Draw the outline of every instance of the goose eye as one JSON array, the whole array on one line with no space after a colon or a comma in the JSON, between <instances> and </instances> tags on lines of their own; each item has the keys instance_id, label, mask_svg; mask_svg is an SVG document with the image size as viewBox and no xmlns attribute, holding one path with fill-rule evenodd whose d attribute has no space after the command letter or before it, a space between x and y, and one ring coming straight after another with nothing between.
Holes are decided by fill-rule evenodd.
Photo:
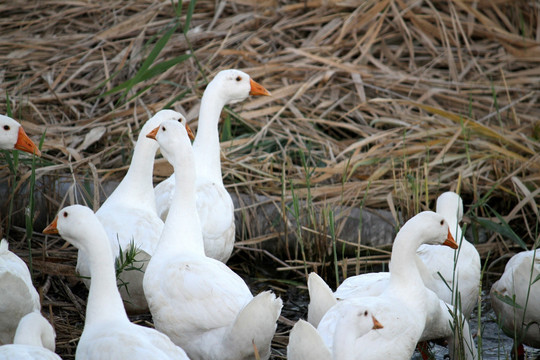
<instances>
[{"instance_id":1,"label":"goose eye","mask_svg":"<svg viewBox=\"0 0 540 360\"><path fill-rule=\"evenodd\" d=\"M166 129L163 125L162 130L163 132L167 130Z\"/></svg>"},{"instance_id":2,"label":"goose eye","mask_svg":"<svg viewBox=\"0 0 540 360\"><path fill-rule=\"evenodd\" d=\"M63 213L63 217L66 218L68 217L68 212L66 211L64 212Z\"/></svg>"},{"instance_id":3,"label":"goose eye","mask_svg":"<svg viewBox=\"0 0 540 360\"><path fill-rule=\"evenodd\" d=\"M368 312L367 309L364 313L364 316L368 316Z\"/></svg>"},{"instance_id":4,"label":"goose eye","mask_svg":"<svg viewBox=\"0 0 540 360\"><path fill-rule=\"evenodd\" d=\"M239 82L243 79L242 78L241 76L237 76L236 79L237 82Z\"/></svg>"},{"instance_id":5,"label":"goose eye","mask_svg":"<svg viewBox=\"0 0 540 360\"><path fill-rule=\"evenodd\" d=\"M5 129L6 131L10 130L10 126L8 125L4 125L3 129L4 127L4 131Z\"/></svg>"},{"instance_id":6,"label":"goose eye","mask_svg":"<svg viewBox=\"0 0 540 360\"><path fill-rule=\"evenodd\" d=\"M441 226L444 225L444 220L441 220L440 223Z\"/></svg>"}]
</instances>

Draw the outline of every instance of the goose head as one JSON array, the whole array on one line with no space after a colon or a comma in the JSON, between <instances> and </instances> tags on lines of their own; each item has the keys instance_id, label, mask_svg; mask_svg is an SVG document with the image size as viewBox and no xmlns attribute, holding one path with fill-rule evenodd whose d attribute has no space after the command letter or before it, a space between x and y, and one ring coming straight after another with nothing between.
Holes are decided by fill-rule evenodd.
<instances>
[{"instance_id":1,"label":"goose head","mask_svg":"<svg viewBox=\"0 0 540 360\"><path fill-rule=\"evenodd\" d=\"M431 211L425 211L416 215L404 224L399 233L406 233L415 237L418 246L422 244L439 245L445 245L455 249L459 248L450 231L448 223L442 215Z\"/></svg>"},{"instance_id":2,"label":"goose head","mask_svg":"<svg viewBox=\"0 0 540 360\"><path fill-rule=\"evenodd\" d=\"M79 249L89 252L90 248L96 245L88 243L88 234L93 234L93 238L99 238L106 239L107 235L103 227L91 209L82 205L72 205L66 207L59 211L58 215L54 219L43 231L44 234L58 234L64 239Z\"/></svg>"},{"instance_id":3,"label":"goose head","mask_svg":"<svg viewBox=\"0 0 540 360\"><path fill-rule=\"evenodd\" d=\"M186 129L188 135L191 140L194 140L194 135L188 125L185 117L180 113L173 110L165 109L159 111L150 119L146 123L141 131L141 135L146 136L148 132L152 130L162 123L166 121L176 121L182 124Z\"/></svg>"},{"instance_id":4,"label":"goose head","mask_svg":"<svg viewBox=\"0 0 540 360\"><path fill-rule=\"evenodd\" d=\"M336 325L336 330L334 334L333 346L334 356L335 359L345 359L356 358L355 356L351 357L351 351L356 353L357 349L355 345L356 340L362 337L372 330L382 329L383 325L376 319L371 310L366 308L365 305L354 304L350 310L339 319Z\"/></svg>"},{"instance_id":5,"label":"goose head","mask_svg":"<svg viewBox=\"0 0 540 360\"><path fill-rule=\"evenodd\" d=\"M175 156L178 154L185 154L191 151L191 142L189 141L190 137L187 128L181 122L168 120L163 122L146 135L147 137L155 140L159 143L162 154L170 163L174 163Z\"/></svg>"},{"instance_id":6,"label":"goose head","mask_svg":"<svg viewBox=\"0 0 540 360\"><path fill-rule=\"evenodd\" d=\"M354 332L360 336L372 330L382 329L383 325L377 320L370 310L366 309L360 309L355 312L355 316L351 316L352 322L353 320Z\"/></svg>"},{"instance_id":7,"label":"goose head","mask_svg":"<svg viewBox=\"0 0 540 360\"><path fill-rule=\"evenodd\" d=\"M436 207L436 212L442 215L447 219L456 219L458 223L463 219L463 202L461 198L457 193L449 191L442 194L437 198Z\"/></svg>"},{"instance_id":8,"label":"goose head","mask_svg":"<svg viewBox=\"0 0 540 360\"><path fill-rule=\"evenodd\" d=\"M4 115L0 115L0 149L12 150L15 149L23 151L41 156L41 152L32 140L28 136L21 125L16 121Z\"/></svg>"},{"instance_id":9,"label":"goose head","mask_svg":"<svg viewBox=\"0 0 540 360\"><path fill-rule=\"evenodd\" d=\"M239 70L233 69L220 71L208 85L205 92L210 94L221 97L225 104L233 104L245 100L250 95L262 95L269 96L270 92L261 85L256 82L247 74Z\"/></svg>"}]
</instances>

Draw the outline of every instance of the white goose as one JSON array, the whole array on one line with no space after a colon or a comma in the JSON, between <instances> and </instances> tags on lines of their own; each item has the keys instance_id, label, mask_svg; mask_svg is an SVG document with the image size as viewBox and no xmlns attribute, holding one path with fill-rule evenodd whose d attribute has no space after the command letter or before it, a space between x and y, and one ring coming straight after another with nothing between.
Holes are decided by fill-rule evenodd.
<instances>
[{"instance_id":1,"label":"white goose","mask_svg":"<svg viewBox=\"0 0 540 360\"><path fill-rule=\"evenodd\" d=\"M201 102L197 133L193 145L196 161L195 166L197 177L196 184L197 208L202 230L206 255L225 263L231 255L233 249L235 236L234 207L231 197L223 185L220 158L220 148L218 126L220 115L224 106L245 100L250 95L270 95L266 89L251 79L249 75L239 70L225 70L218 73L205 89ZM158 214L165 221L171 205L175 186L175 179L174 174L155 187L155 195Z\"/></svg>"},{"instance_id":2,"label":"white goose","mask_svg":"<svg viewBox=\"0 0 540 360\"><path fill-rule=\"evenodd\" d=\"M384 324L384 328L376 332L370 332L361 338L367 345L362 353L362 359L410 359L417 343L421 337L429 317L435 312L444 312L440 307L440 301L435 294L424 286L418 269L414 264L415 253L420 244L424 243L449 245L455 249L457 246L449 230L448 224L441 215L428 211L416 215L404 224L396 236L393 245L391 258L390 279L388 286L379 296L357 297L341 301L328 310L321 320L317 328L327 347L331 349L338 322L343 317L348 316L350 309L359 306L369 307L378 320Z\"/></svg>"},{"instance_id":3,"label":"white goose","mask_svg":"<svg viewBox=\"0 0 540 360\"><path fill-rule=\"evenodd\" d=\"M55 347L55 333L53 328L47 320L37 312L30 312L21 319L17 328L13 344L0 346L0 359L9 360L17 360L21 359L34 360L61 360L60 356L54 353Z\"/></svg>"},{"instance_id":4,"label":"white goose","mask_svg":"<svg viewBox=\"0 0 540 360\"><path fill-rule=\"evenodd\" d=\"M0 149L11 150L19 150L40 156L41 156L41 152L32 140L28 136L21 125L16 121L8 116L0 115Z\"/></svg>"},{"instance_id":5,"label":"white goose","mask_svg":"<svg viewBox=\"0 0 540 360\"><path fill-rule=\"evenodd\" d=\"M85 360L102 359L129 360L146 359L150 360L181 359L188 359L184 351L173 344L167 336L153 329L131 323L128 318L116 283L114 258L108 238L104 228L92 210L87 207L79 205L73 205L63 208L50 225L42 231L46 234L58 234L73 245L87 254L91 279L86 311L86 316L84 328L76 350L76 360Z\"/></svg>"},{"instance_id":6,"label":"white goose","mask_svg":"<svg viewBox=\"0 0 540 360\"><path fill-rule=\"evenodd\" d=\"M174 167L176 188L160 242L146 270L143 285L156 328L169 336L172 341L183 348L191 359L222 360L254 359L254 345L263 360L270 357L270 347L283 302L268 290L254 297L243 280L222 262L206 256L196 206L195 183L195 157L184 127L174 122L167 121L147 136L157 139L161 148L161 152Z\"/></svg>"},{"instance_id":7,"label":"white goose","mask_svg":"<svg viewBox=\"0 0 540 360\"><path fill-rule=\"evenodd\" d=\"M157 215L152 181L154 160L158 147L155 141L146 138L146 134L165 120L173 120L185 123L185 119L180 113L170 110L161 110L148 120L142 128L135 146L131 163L126 175L117 187L101 206L96 214L106 230L113 253L118 258L120 247L124 253L130 248L132 242L139 251L134 266L141 267L141 271L135 270L121 272L119 280L121 294L128 312L133 313L146 312L148 308L142 286L142 282L146 266L155 249L163 228L163 222ZM84 283L89 286L88 277L90 273L88 255L83 251L79 250L78 254L77 267L79 274L85 278Z\"/></svg>"},{"instance_id":8,"label":"white goose","mask_svg":"<svg viewBox=\"0 0 540 360\"><path fill-rule=\"evenodd\" d=\"M509 260L500 279L493 284L490 293L491 304L501 324L503 330L508 336L517 340L514 344L515 351L519 354L523 354L523 350L522 343L540 349L540 281L537 281L540 275L540 250L532 251L519 252ZM512 299L515 296L516 307L504 302L501 298L508 298Z\"/></svg>"},{"instance_id":9,"label":"white goose","mask_svg":"<svg viewBox=\"0 0 540 360\"><path fill-rule=\"evenodd\" d=\"M449 225L450 231L459 245L459 250L455 251L449 248L434 245L422 244L418 249L415 261L426 287L435 292L442 301L454 305L455 299L452 289L454 289L454 294L459 294L462 314L468 319L476 304L478 299L480 280L480 257L475 247L464 237L459 223L463 216L463 205L461 197L453 192L445 192L437 198L436 212L444 216ZM376 295L384 290L388 283L389 273L371 273L347 278L338 288L334 294L335 298L344 299L360 295L364 296L367 294Z\"/></svg>"},{"instance_id":10,"label":"white goose","mask_svg":"<svg viewBox=\"0 0 540 360\"><path fill-rule=\"evenodd\" d=\"M426 306L426 323L420 341L426 341L444 338L448 341L451 359L465 359L470 360L475 358L475 347L467 320L463 316L453 319L454 307L437 298L430 289L427 303L431 306ZM308 307L308 321L312 324L319 325L321 320L329 310L338 311L343 301L353 301L357 298L381 295L388 286L389 278L381 275L388 273L372 273L364 274L366 281L353 290L355 295L342 300L338 301L326 283L316 273L310 273L308 280L308 287L310 294L310 303ZM413 264L420 270L419 264L424 265L418 258ZM461 332L456 332L454 328L460 328ZM458 326L453 325L458 319ZM465 345L460 348L460 344Z\"/></svg>"},{"instance_id":11,"label":"white goose","mask_svg":"<svg viewBox=\"0 0 540 360\"><path fill-rule=\"evenodd\" d=\"M348 316L342 318L337 325L333 343L333 353L332 355L317 331L310 323L300 319L294 326L290 333L287 349L287 360L345 360L362 359L361 355L364 347L369 345L362 342L361 337L373 330L382 329L383 327L368 309L360 307L352 308Z\"/></svg>"},{"instance_id":12,"label":"white goose","mask_svg":"<svg viewBox=\"0 0 540 360\"><path fill-rule=\"evenodd\" d=\"M459 225L463 215L463 206L461 198L455 192L445 192L437 200L437 213L443 215L448 223L452 235L460 245L457 252L449 248L435 245L421 244L414 259L425 286L436 293L446 304L454 304L455 297L453 296L452 287L456 290L460 297L462 314L468 319L477 302L480 280L480 257L475 247L465 239ZM308 287L312 301L309 305L308 318L309 322L316 326L326 311L335 304L336 299L346 299L358 296L378 296L388 285L390 274L387 272L363 274L347 278L336 290L331 297L325 282L316 275L311 275L308 280ZM445 280L441 280L441 275Z\"/></svg>"},{"instance_id":13,"label":"white goose","mask_svg":"<svg viewBox=\"0 0 540 360\"><path fill-rule=\"evenodd\" d=\"M0 345L13 343L15 332L22 317L27 314L33 312L39 313L41 307L38 293L33 286L29 270L25 262L12 252L8 250L8 241L3 238L0 242Z\"/></svg>"},{"instance_id":14,"label":"white goose","mask_svg":"<svg viewBox=\"0 0 540 360\"><path fill-rule=\"evenodd\" d=\"M479 253L474 246L465 237L459 224L463 216L463 203L461 197L454 192L445 192L438 197L436 205L436 212L444 216L448 223L452 234L459 246L457 251L444 247L424 244L419 247L417 253L425 266L423 273L427 272L429 276L423 276L425 285L437 294L440 299L449 304L456 305L456 295L460 300L462 314L468 319L477 304L480 289L481 265Z\"/></svg>"},{"instance_id":15,"label":"white goose","mask_svg":"<svg viewBox=\"0 0 540 360\"><path fill-rule=\"evenodd\" d=\"M29 271L24 261L8 249L8 240L2 239L0 244L0 345L13 343L15 332L21 318L25 315L31 312L39 312L41 308L39 296L33 285ZM35 144L28 136L21 125L16 121L8 116L0 115L0 149L9 150L19 150L41 156L41 152Z\"/></svg>"}]
</instances>

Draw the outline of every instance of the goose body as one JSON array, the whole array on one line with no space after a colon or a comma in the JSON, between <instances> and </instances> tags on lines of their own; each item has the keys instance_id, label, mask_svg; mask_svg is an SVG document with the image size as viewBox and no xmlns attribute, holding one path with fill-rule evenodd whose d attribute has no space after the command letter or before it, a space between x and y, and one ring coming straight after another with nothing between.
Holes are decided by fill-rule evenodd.
<instances>
[{"instance_id":1,"label":"goose body","mask_svg":"<svg viewBox=\"0 0 540 360\"><path fill-rule=\"evenodd\" d=\"M49 234L57 233L80 250L84 250L87 255L91 279L86 311L86 316L84 328L76 350L76 359L81 360L104 359L117 360L146 360L188 359L184 351L173 344L167 336L153 329L133 324L128 319L116 282L114 263L114 258L106 231L93 211L85 206L73 205L62 209L54 220L43 232Z\"/></svg>"},{"instance_id":2,"label":"goose body","mask_svg":"<svg viewBox=\"0 0 540 360\"><path fill-rule=\"evenodd\" d=\"M522 343L540 349L540 281L533 282L540 276L540 252L531 250L518 253L509 260L500 279L493 284L490 293L491 304L498 318L503 330L509 337L518 339L516 346L518 346ZM506 297L512 298L515 296L515 303L520 307L514 307L500 299Z\"/></svg>"},{"instance_id":3,"label":"goose body","mask_svg":"<svg viewBox=\"0 0 540 360\"><path fill-rule=\"evenodd\" d=\"M111 248L115 258L119 256L120 247L124 253L134 244L138 252L133 265L141 270L122 271L119 280L121 294L128 312L135 313L145 312L148 308L142 286L142 281L147 264L155 249L163 228L163 222L157 214L155 204L152 179L154 158L158 148L157 144L144 136L164 120L185 121L184 117L179 113L171 110L161 110L148 120L142 128L135 146L132 160L129 168L125 176L118 186L97 211L96 215L106 230ZM88 277L90 272L88 257L84 251L79 250L78 254L77 269L80 275L86 278L85 283L89 285Z\"/></svg>"},{"instance_id":4,"label":"goose body","mask_svg":"<svg viewBox=\"0 0 540 360\"><path fill-rule=\"evenodd\" d=\"M201 359L241 360L254 358L254 344L263 360L270 357L270 346L283 302L268 290L253 297L245 282L222 262L206 256L200 225L196 209L195 189L196 177L193 150L184 129L171 121L164 123L149 135L158 141L163 154L174 167L176 190L159 244L147 268L144 279L144 289L156 329L168 335L177 345L182 346L192 360Z\"/></svg>"},{"instance_id":5,"label":"goose body","mask_svg":"<svg viewBox=\"0 0 540 360\"><path fill-rule=\"evenodd\" d=\"M0 115L0 149L9 150L19 150L40 156L41 152L32 140L28 136L21 125L16 120L4 115Z\"/></svg>"},{"instance_id":6,"label":"goose body","mask_svg":"<svg viewBox=\"0 0 540 360\"><path fill-rule=\"evenodd\" d=\"M345 360L362 359L361 355L364 347L369 345L362 342L362 337L370 331L384 328L372 314L370 311L362 307L350 308L349 315L340 319L336 327L336 332L333 343L333 355L324 343L317 330L308 321L300 320L296 323L291 331L287 348L287 360Z\"/></svg>"},{"instance_id":7,"label":"goose body","mask_svg":"<svg viewBox=\"0 0 540 360\"><path fill-rule=\"evenodd\" d=\"M55 347L55 333L53 328L46 319L37 312L31 312L22 317L18 325L14 339L14 343L8 345L0 346L0 359L7 360L18 360L22 359L33 360L62 360L59 356L54 353Z\"/></svg>"},{"instance_id":8,"label":"goose body","mask_svg":"<svg viewBox=\"0 0 540 360\"><path fill-rule=\"evenodd\" d=\"M9 250L7 240L3 239L0 242L0 344L9 344L13 343L16 330L22 317L31 312L39 312L41 308L40 303L39 296L33 284L28 268L23 260Z\"/></svg>"},{"instance_id":9,"label":"goose body","mask_svg":"<svg viewBox=\"0 0 540 360\"><path fill-rule=\"evenodd\" d=\"M202 231L206 255L225 263L231 255L233 249L235 236L234 207L232 200L222 181L218 124L223 106L245 100L250 95L269 95L268 91L250 78L248 74L238 70L225 70L218 73L205 89L201 102L197 133L193 145L196 161L195 165L197 177L196 182L196 203ZM159 216L165 221L169 212L175 187L175 178L174 174L155 187L156 206Z\"/></svg>"},{"instance_id":10,"label":"goose body","mask_svg":"<svg viewBox=\"0 0 540 360\"><path fill-rule=\"evenodd\" d=\"M350 314L350 309L356 306L365 306L370 308L377 319L384 324L384 328L375 333L370 332L361 338L368 345L362 353L362 359L410 359L417 343L420 340L430 313L440 306L438 297L425 287L420 274L413 260L418 246L423 243L444 244L457 248L446 222L442 216L433 212L425 211L417 215L406 222L396 236L392 251L389 284L379 296L355 297L339 302L328 310L322 318L317 328L325 344L331 349L340 319Z\"/></svg>"}]
</instances>

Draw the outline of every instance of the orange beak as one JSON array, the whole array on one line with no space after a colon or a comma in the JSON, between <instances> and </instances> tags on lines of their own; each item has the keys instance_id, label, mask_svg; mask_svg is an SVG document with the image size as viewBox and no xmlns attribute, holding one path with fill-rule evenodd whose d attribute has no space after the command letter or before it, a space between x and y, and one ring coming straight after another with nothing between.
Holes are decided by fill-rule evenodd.
<instances>
[{"instance_id":1,"label":"orange beak","mask_svg":"<svg viewBox=\"0 0 540 360\"><path fill-rule=\"evenodd\" d=\"M57 224L58 216L56 216L52 222L42 231L45 234L58 234Z\"/></svg>"},{"instance_id":2,"label":"orange beak","mask_svg":"<svg viewBox=\"0 0 540 360\"><path fill-rule=\"evenodd\" d=\"M271 95L269 91L264 88L263 86L256 82L252 79L250 79L250 83L251 89L249 94L252 95L259 95L269 96Z\"/></svg>"},{"instance_id":3,"label":"orange beak","mask_svg":"<svg viewBox=\"0 0 540 360\"><path fill-rule=\"evenodd\" d=\"M14 147L15 149L27 152L31 154L35 154L37 156L41 156L41 152L35 144L28 136L22 127L21 125L19 128L17 141Z\"/></svg>"},{"instance_id":4,"label":"orange beak","mask_svg":"<svg viewBox=\"0 0 540 360\"><path fill-rule=\"evenodd\" d=\"M156 135L159 129L159 126L155 128L146 135L146 137L151 139L156 140Z\"/></svg>"},{"instance_id":5,"label":"orange beak","mask_svg":"<svg viewBox=\"0 0 540 360\"><path fill-rule=\"evenodd\" d=\"M373 324L374 324L372 329L376 330L378 329L382 329L383 327L383 325L372 315Z\"/></svg>"},{"instance_id":6,"label":"orange beak","mask_svg":"<svg viewBox=\"0 0 540 360\"><path fill-rule=\"evenodd\" d=\"M453 249L457 249L458 247L458 245L454 239L449 229L448 230L448 234L447 238L443 244L441 245L445 245L450 247Z\"/></svg>"},{"instance_id":7,"label":"orange beak","mask_svg":"<svg viewBox=\"0 0 540 360\"><path fill-rule=\"evenodd\" d=\"M191 129L187 124L186 122L186 129L188 136L192 142L195 138L195 137Z\"/></svg>"}]
</instances>

